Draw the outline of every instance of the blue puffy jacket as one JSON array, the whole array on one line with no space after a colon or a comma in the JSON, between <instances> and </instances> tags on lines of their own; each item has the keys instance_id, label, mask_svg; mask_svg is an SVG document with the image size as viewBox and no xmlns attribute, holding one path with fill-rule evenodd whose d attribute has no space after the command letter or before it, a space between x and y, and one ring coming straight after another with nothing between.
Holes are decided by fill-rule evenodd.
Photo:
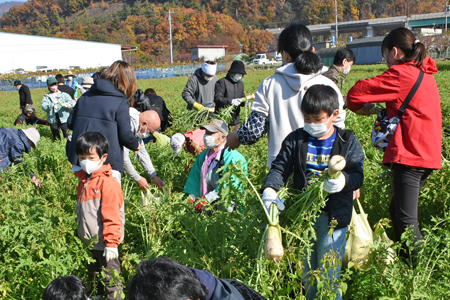
<instances>
[{"instance_id":1,"label":"blue puffy jacket","mask_svg":"<svg viewBox=\"0 0 450 300\"><path fill-rule=\"evenodd\" d=\"M26 136L22 130L13 128L2 127L0 130L0 173L9 166L13 163L19 163L22 161L18 160L23 155L23 151L28 153L31 149L31 147Z\"/></svg>"},{"instance_id":2,"label":"blue puffy jacket","mask_svg":"<svg viewBox=\"0 0 450 300\"><path fill-rule=\"evenodd\" d=\"M339 155L344 157L346 161L346 166L342 172L345 177L346 181L345 185L341 192L330 194L325 208L328 213L329 222L334 218L338 223L336 229L345 227L349 225L351 220L353 200L353 192L362 186L364 178L363 172L364 158L364 153L356 137L354 136L352 131L342 129L335 127L337 134L330 156ZM294 172L294 188L300 190L307 186L306 171L306 159L309 137L311 136L301 128L299 128L288 135L283 142L280 151L275 159L272 163L271 167L261 191L268 187L278 191L281 187L288 179L290 175Z\"/></svg>"},{"instance_id":3,"label":"blue puffy jacket","mask_svg":"<svg viewBox=\"0 0 450 300\"><path fill-rule=\"evenodd\" d=\"M124 163L123 158L123 147L133 150L137 150L139 145L138 141L131 130L129 110L129 103L124 94L117 90L111 81L98 78L92 86L90 90L83 94L72 111L67 123L69 129L73 130L72 140L68 148L68 158L72 165L79 165L77 155L75 151L77 137L85 132L91 131L100 132L108 139L109 145L108 155L105 164L111 164L112 170L117 170L123 173L123 167Z\"/></svg>"}]
</instances>

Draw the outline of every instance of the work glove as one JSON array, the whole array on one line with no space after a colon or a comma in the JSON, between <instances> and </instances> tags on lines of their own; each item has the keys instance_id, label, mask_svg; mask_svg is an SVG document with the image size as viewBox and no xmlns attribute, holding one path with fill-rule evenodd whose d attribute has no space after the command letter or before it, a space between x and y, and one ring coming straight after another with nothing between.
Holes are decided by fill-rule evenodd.
<instances>
[{"instance_id":1,"label":"work glove","mask_svg":"<svg viewBox=\"0 0 450 300\"><path fill-rule=\"evenodd\" d=\"M33 175L32 179L34 183L36 188L41 188L42 186L41 182L34 176Z\"/></svg>"},{"instance_id":2,"label":"work glove","mask_svg":"<svg viewBox=\"0 0 450 300\"><path fill-rule=\"evenodd\" d=\"M236 107L240 106L241 102L241 99L232 99L232 102L231 100L232 105L236 106ZM244 97L243 99L245 99Z\"/></svg>"},{"instance_id":3,"label":"work glove","mask_svg":"<svg viewBox=\"0 0 450 300\"><path fill-rule=\"evenodd\" d=\"M118 250L117 248L107 247L105 247L104 250L103 257L106 257L106 262L110 261L111 260L118 259L119 255Z\"/></svg>"},{"instance_id":4,"label":"work glove","mask_svg":"<svg viewBox=\"0 0 450 300\"><path fill-rule=\"evenodd\" d=\"M153 135L154 136L156 140L156 144L163 145L169 145L170 143L170 138L167 136L158 132L154 132Z\"/></svg>"},{"instance_id":5,"label":"work glove","mask_svg":"<svg viewBox=\"0 0 450 300\"><path fill-rule=\"evenodd\" d=\"M343 173L341 173L338 177L337 179L330 179L330 178L325 181L323 186L323 190L331 194L341 192L345 185L345 177Z\"/></svg>"},{"instance_id":6,"label":"work glove","mask_svg":"<svg viewBox=\"0 0 450 300\"><path fill-rule=\"evenodd\" d=\"M194 108L199 111L203 109L204 107L203 105L197 102L196 101L193 105L193 109Z\"/></svg>"},{"instance_id":7,"label":"work glove","mask_svg":"<svg viewBox=\"0 0 450 300\"><path fill-rule=\"evenodd\" d=\"M284 200L279 199L275 190L274 189L269 187L264 190L262 200L267 211L268 212L270 213L270 206L273 202L274 203L277 205L279 210L281 211L285 209Z\"/></svg>"},{"instance_id":8,"label":"work glove","mask_svg":"<svg viewBox=\"0 0 450 300\"><path fill-rule=\"evenodd\" d=\"M204 196L206 200L208 200L209 203L213 203L216 200L220 198L217 192L217 190L216 192L215 190L210 192Z\"/></svg>"}]
</instances>

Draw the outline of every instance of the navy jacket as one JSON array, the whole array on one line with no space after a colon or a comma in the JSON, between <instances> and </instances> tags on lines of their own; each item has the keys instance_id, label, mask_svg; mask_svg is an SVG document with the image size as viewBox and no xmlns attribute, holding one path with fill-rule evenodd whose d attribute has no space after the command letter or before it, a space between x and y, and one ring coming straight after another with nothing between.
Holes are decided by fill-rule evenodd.
<instances>
[{"instance_id":1,"label":"navy jacket","mask_svg":"<svg viewBox=\"0 0 450 300\"><path fill-rule=\"evenodd\" d=\"M23 152L30 152L31 148L27 138L24 132L20 129L11 128L5 127L0 127L0 173L3 171L13 163L19 163L22 161L18 159L23 156Z\"/></svg>"},{"instance_id":2,"label":"navy jacket","mask_svg":"<svg viewBox=\"0 0 450 300\"><path fill-rule=\"evenodd\" d=\"M243 80L240 80L237 82L232 81L228 72L227 76L217 81L215 85L215 92L214 99L216 110L217 111L232 104L233 99L241 98L245 97ZM245 105L244 101L241 105L235 108L232 114L232 121L229 125L240 125L240 107Z\"/></svg>"},{"instance_id":3,"label":"navy jacket","mask_svg":"<svg viewBox=\"0 0 450 300\"><path fill-rule=\"evenodd\" d=\"M68 148L68 159L74 165L78 165L78 158L75 151L76 141L79 135L85 132L92 131L99 132L106 136L109 142L109 147L108 156L105 164L111 164L113 170L119 170L122 174L124 170L123 151L123 147L133 150L137 149L139 144L131 129L129 111L129 102L121 92L117 90L111 82L107 80L98 78L92 86L77 102L72 111L67 123L69 129L73 130L72 139Z\"/></svg>"},{"instance_id":4,"label":"navy jacket","mask_svg":"<svg viewBox=\"0 0 450 300\"><path fill-rule=\"evenodd\" d=\"M330 194L326 205L329 221L336 219L338 223L336 229L350 225L353 203L353 192L362 186L364 178L363 172L364 158L364 153L356 137L354 136L352 131L342 129L335 127L337 134L332 150L331 155L342 155L346 160L346 166L343 171L346 181L345 187L340 193ZM290 175L294 172L294 188L300 190L307 186L306 171L306 158L308 146L308 142L310 135L301 128L299 128L288 135L283 142L281 149L275 160L272 162L271 169L261 190L270 187L278 191L281 187L288 179Z\"/></svg>"}]
</instances>

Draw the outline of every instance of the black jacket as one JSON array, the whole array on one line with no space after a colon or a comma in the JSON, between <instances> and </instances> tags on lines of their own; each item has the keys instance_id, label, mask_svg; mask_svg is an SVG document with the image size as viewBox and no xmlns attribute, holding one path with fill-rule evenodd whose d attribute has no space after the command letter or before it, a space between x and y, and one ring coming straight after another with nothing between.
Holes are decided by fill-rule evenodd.
<instances>
[{"instance_id":1,"label":"black jacket","mask_svg":"<svg viewBox=\"0 0 450 300\"><path fill-rule=\"evenodd\" d=\"M170 111L169 111L163 98L154 94L149 94L145 96L142 90L138 89L134 96L135 102L134 107L141 113L148 110L153 110L157 112L160 118L161 124L160 128L160 132L164 132L168 127L172 126L172 116Z\"/></svg>"},{"instance_id":2,"label":"black jacket","mask_svg":"<svg viewBox=\"0 0 450 300\"><path fill-rule=\"evenodd\" d=\"M343 171L346 181L345 187L340 193L330 194L326 206L326 210L330 221L335 218L339 224L335 228L342 228L350 224L352 212L353 192L362 186L364 178L363 172L364 158L364 153L356 137L354 136L352 131L342 129L335 127L337 134L332 150L331 155L342 155L346 160L346 166ZM270 187L278 191L281 187L288 179L290 175L294 172L294 188L300 190L307 186L306 171L306 158L308 146L308 142L310 135L301 128L299 128L288 135L283 142L281 149L275 160L272 162L271 169L261 190Z\"/></svg>"},{"instance_id":3,"label":"black jacket","mask_svg":"<svg viewBox=\"0 0 450 300\"><path fill-rule=\"evenodd\" d=\"M25 85L23 83L19 90L20 104L21 109L23 109L27 104L32 105L33 103L31 98L31 94L29 88Z\"/></svg>"},{"instance_id":4,"label":"black jacket","mask_svg":"<svg viewBox=\"0 0 450 300\"><path fill-rule=\"evenodd\" d=\"M129 110L129 102L121 92L117 90L111 82L106 79L96 79L90 90L85 93L77 102L72 111L67 123L69 129L73 130L72 140L68 150L68 159L74 165L78 165L78 158L75 151L76 141L79 135L85 132L92 131L100 132L108 138L109 146L108 156L105 163L111 164L113 170L117 170L123 173L124 168L123 151L124 146L135 151L138 147L138 141L133 134L131 130Z\"/></svg>"},{"instance_id":5,"label":"black jacket","mask_svg":"<svg viewBox=\"0 0 450 300\"><path fill-rule=\"evenodd\" d=\"M244 90L244 85L241 79L237 82L232 81L228 73L227 76L217 81L215 85L215 92L214 99L216 110L217 112L222 108L232 105L232 100L245 97ZM239 107L236 107L233 113L232 117L233 119L231 125L236 125L240 124L240 107L245 105L245 103L241 103Z\"/></svg>"},{"instance_id":6,"label":"black jacket","mask_svg":"<svg viewBox=\"0 0 450 300\"><path fill-rule=\"evenodd\" d=\"M72 99L75 100L75 90L68 86L64 84L60 84L62 85L58 85L58 90L65 93L69 94Z\"/></svg>"},{"instance_id":7,"label":"black jacket","mask_svg":"<svg viewBox=\"0 0 450 300\"><path fill-rule=\"evenodd\" d=\"M41 119L36 117L37 116L33 116L29 118L25 113L23 113L17 117L14 123L14 125L21 125L25 122L26 125L33 125L37 124L42 125L49 125L49 122L46 120Z\"/></svg>"}]
</instances>

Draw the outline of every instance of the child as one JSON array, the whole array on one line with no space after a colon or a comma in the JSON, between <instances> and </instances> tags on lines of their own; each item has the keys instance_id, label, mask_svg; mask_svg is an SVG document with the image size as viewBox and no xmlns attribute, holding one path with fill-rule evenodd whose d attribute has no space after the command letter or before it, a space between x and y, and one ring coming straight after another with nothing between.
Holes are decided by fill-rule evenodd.
<instances>
[{"instance_id":1,"label":"child","mask_svg":"<svg viewBox=\"0 0 450 300\"><path fill-rule=\"evenodd\" d=\"M108 291L107 299L120 299L121 287L114 283L110 286L111 276L113 269L120 273L118 246L124 237L124 199L120 184L113 178L112 169L109 164L103 165L108 155L109 143L105 136L97 132L85 132L78 137L76 143L76 152L82 169L74 174L80 179L77 191L78 199L76 210L78 224L78 235L82 241L88 244L94 239L92 254L96 262L88 265L90 280L94 281L94 272L100 272L104 266L106 276L104 283ZM103 294L104 287L100 284L98 288L98 293Z\"/></svg>"},{"instance_id":2,"label":"child","mask_svg":"<svg viewBox=\"0 0 450 300\"><path fill-rule=\"evenodd\" d=\"M82 280L76 276L72 275L69 276L59 277L53 280L46 288L41 299L46 300L88 300L87 291L85 286Z\"/></svg>"},{"instance_id":3,"label":"child","mask_svg":"<svg viewBox=\"0 0 450 300\"><path fill-rule=\"evenodd\" d=\"M317 289L316 282L310 286L308 280L310 271L322 268L321 261L327 252L332 250L337 251L341 263L345 250L347 226L350 224L352 212L353 191L359 189L363 183L363 168L364 154L358 141L351 131L341 129L333 125L339 114L339 107L338 96L332 87L324 85L313 85L306 92L301 104L301 109L305 120L304 128L299 128L288 135L283 141L280 152L272 163L270 171L262 188L263 192L263 201L267 209L273 203L277 203L281 210L284 206L275 194L294 171L294 188L301 190L324 172L332 155L342 155L346 160L346 166L338 179L327 179L323 188L329 195L326 205L318 216L314 227L317 237L313 247L313 251L310 262L303 261L303 283L307 293L307 300L316 298ZM330 221L334 219L338 222L332 235L328 235ZM340 265L338 265L335 274L335 280L340 278ZM336 300L343 297L338 293ZM331 277L334 270L330 270Z\"/></svg>"}]
</instances>

